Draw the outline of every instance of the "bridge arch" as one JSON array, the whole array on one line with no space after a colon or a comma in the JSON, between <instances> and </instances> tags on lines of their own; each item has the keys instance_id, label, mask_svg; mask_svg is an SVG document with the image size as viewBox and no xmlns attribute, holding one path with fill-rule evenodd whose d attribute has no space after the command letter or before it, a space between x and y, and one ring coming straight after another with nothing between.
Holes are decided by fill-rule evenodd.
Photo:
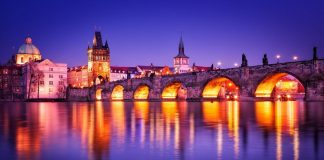
<instances>
[{"instance_id":1,"label":"bridge arch","mask_svg":"<svg viewBox=\"0 0 324 160\"><path fill-rule=\"evenodd\" d=\"M298 76L290 72L284 71L276 71L268 74L267 74L259 80L255 89L254 94L256 98L270 98L279 99L283 98L283 96L286 98L298 99L302 99L305 97L305 93L306 83Z\"/></svg>"},{"instance_id":2,"label":"bridge arch","mask_svg":"<svg viewBox=\"0 0 324 160\"><path fill-rule=\"evenodd\" d=\"M103 89L99 88L97 90L96 88L95 96L96 100L102 100L102 90Z\"/></svg>"},{"instance_id":3,"label":"bridge arch","mask_svg":"<svg viewBox=\"0 0 324 160\"><path fill-rule=\"evenodd\" d=\"M186 100L187 98L187 88L184 84L183 82L179 81L174 81L170 83L169 83L163 87L163 89L161 95L162 100Z\"/></svg>"},{"instance_id":4,"label":"bridge arch","mask_svg":"<svg viewBox=\"0 0 324 160\"><path fill-rule=\"evenodd\" d=\"M114 100L123 100L124 98L124 87L122 85L118 84L116 85L115 85L111 93L111 99Z\"/></svg>"},{"instance_id":5,"label":"bridge arch","mask_svg":"<svg viewBox=\"0 0 324 160\"><path fill-rule=\"evenodd\" d=\"M145 84L141 84L137 86L133 94L134 101L135 100L147 100L149 96L149 93L150 89L149 85Z\"/></svg>"},{"instance_id":6,"label":"bridge arch","mask_svg":"<svg viewBox=\"0 0 324 160\"><path fill-rule=\"evenodd\" d=\"M226 76L218 76L210 79L205 83L202 89L201 96L204 99L215 99L213 98L222 99L229 99L233 100L238 99L239 91L240 87L239 86L235 81L230 78Z\"/></svg>"}]
</instances>

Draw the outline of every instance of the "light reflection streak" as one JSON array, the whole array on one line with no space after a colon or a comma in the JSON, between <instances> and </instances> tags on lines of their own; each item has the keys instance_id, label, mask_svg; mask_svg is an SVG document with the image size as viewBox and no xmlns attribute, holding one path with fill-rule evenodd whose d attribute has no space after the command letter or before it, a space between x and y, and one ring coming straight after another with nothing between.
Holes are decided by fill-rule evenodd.
<instances>
[{"instance_id":1,"label":"light reflection streak","mask_svg":"<svg viewBox=\"0 0 324 160\"><path fill-rule=\"evenodd\" d=\"M222 127L222 123L218 123L220 124L217 124L217 155L218 159L222 159L222 153L223 147L222 149L223 143L223 138Z\"/></svg>"},{"instance_id":2,"label":"light reflection streak","mask_svg":"<svg viewBox=\"0 0 324 160\"><path fill-rule=\"evenodd\" d=\"M141 128L140 131L141 131L141 135L140 140L142 145L144 145L146 134L146 123L148 122L149 118L149 106L148 102L142 101L140 102L134 102L135 108L135 115L136 119L139 119Z\"/></svg>"},{"instance_id":3,"label":"light reflection streak","mask_svg":"<svg viewBox=\"0 0 324 160\"><path fill-rule=\"evenodd\" d=\"M116 136L117 142L120 145L124 144L126 129L125 119L124 102L120 101L113 101L115 102L111 102L111 119L113 130Z\"/></svg>"},{"instance_id":4,"label":"light reflection streak","mask_svg":"<svg viewBox=\"0 0 324 160\"><path fill-rule=\"evenodd\" d=\"M275 122L276 126L276 158L277 160L281 160L282 158L282 134L281 136L282 132L282 109L281 102L276 102L276 115L275 119L276 123Z\"/></svg>"}]
</instances>

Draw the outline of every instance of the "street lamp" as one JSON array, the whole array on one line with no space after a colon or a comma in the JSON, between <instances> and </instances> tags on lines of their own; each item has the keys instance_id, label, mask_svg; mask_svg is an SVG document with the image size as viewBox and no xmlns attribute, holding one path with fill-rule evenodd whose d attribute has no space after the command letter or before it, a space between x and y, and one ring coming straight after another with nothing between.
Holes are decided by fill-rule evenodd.
<instances>
[{"instance_id":1,"label":"street lamp","mask_svg":"<svg viewBox=\"0 0 324 160\"><path fill-rule=\"evenodd\" d=\"M298 57L297 56L293 56L293 60L296 61L298 60Z\"/></svg>"},{"instance_id":2,"label":"street lamp","mask_svg":"<svg viewBox=\"0 0 324 160\"><path fill-rule=\"evenodd\" d=\"M219 62L217 62L217 64L218 67L219 69L222 64L219 60Z\"/></svg>"},{"instance_id":3,"label":"street lamp","mask_svg":"<svg viewBox=\"0 0 324 160\"><path fill-rule=\"evenodd\" d=\"M276 55L277 63L279 63L279 60L281 56L280 55Z\"/></svg>"},{"instance_id":4,"label":"street lamp","mask_svg":"<svg viewBox=\"0 0 324 160\"><path fill-rule=\"evenodd\" d=\"M238 67L238 63L234 63L234 66L237 67Z\"/></svg>"}]
</instances>

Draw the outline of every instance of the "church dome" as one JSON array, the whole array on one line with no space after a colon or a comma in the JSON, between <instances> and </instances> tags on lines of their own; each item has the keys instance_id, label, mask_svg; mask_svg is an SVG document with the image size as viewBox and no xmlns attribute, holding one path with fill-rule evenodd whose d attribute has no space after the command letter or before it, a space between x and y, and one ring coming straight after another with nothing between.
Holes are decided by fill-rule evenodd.
<instances>
[{"instance_id":1,"label":"church dome","mask_svg":"<svg viewBox=\"0 0 324 160\"><path fill-rule=\"evenodd\" d=\"M20 47L18 51L18 53L23 54L40 54L40 52L38 48L32 44L32 40L31 37L27 37L25 40L25 43L22 45Z\"/></svg>"}]
</instances>

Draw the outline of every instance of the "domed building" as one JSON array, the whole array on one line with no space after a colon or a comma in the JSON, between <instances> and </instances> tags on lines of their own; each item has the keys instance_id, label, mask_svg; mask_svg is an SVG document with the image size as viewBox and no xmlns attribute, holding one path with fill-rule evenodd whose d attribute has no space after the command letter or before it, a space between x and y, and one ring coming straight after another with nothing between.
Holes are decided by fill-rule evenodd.
<instances>
[{"instance_id":1,"label":"domed building","mask_svg":"<svg viewBox=\"0 0 324 160\"><path fill-rule=\"evenodd\" d=\"M19 47L18 52L16 55L15 60L16 64L20 64L21 65L26 63L30 61L34 61L41 60L41 55L39 50L36 46L32 44L32 40L31 37L27 37L25 40L25 43Z\"/></svg>"}]
</instances>

